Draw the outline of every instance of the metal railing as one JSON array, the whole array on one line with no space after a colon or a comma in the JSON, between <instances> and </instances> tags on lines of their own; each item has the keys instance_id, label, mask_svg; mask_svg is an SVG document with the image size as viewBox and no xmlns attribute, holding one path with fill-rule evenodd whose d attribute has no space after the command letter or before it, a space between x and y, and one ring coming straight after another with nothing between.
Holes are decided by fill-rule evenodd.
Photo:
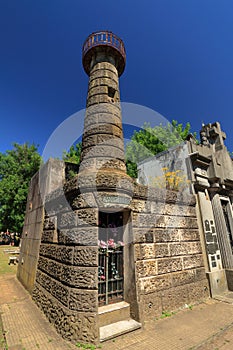
<instances>
[{"instance_id":1,"label":"metal railing","mask_svg":"<svg viewBox=\"0 0 233 350\"><path fill-rule=\"evenodd\" d=\"M95 32L89 35L85 42L84 41L82 53L84 57L87 52L92 48L96 46L103 45L111 46L112 47L119 51L125 60L126 57L124 44L122 40L117 36L111 32L107 31L102 31L98 32Z\"/></svg>"}]
</instances>

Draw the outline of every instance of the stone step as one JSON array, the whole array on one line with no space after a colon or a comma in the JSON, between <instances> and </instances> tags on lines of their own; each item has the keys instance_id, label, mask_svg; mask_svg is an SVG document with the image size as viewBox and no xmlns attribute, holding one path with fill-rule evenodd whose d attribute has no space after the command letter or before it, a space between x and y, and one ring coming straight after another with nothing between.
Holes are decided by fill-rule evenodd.
<instances>
[{"instance_id":1,"label":"stone step","mask_svg":"<svg viewBox=\"0 0 233 350\"><path fill-rule=\"evenodd\" d=\"M125 320L130 318L130 307L129 303L128 303L124 301L116 303L107 305L98 308L99 321L99 325L100 327L108 325L116 322Z\"/></svg>"},{"instance_id":2,"label":"stone step","mask_svg":"<svg viewBox=\"0 0 233 350\"><path fill-rule=\"evenodd\" d=\"M231 304L233 304L233 292L231 291L227 291L229 292L225 292L220 295L216 295L212 298L215 299L216 299L216 300Z\"/></svg>"},{"instance_id":3,"label":"stone step","mask_svg":"<svg viewBox=\"0 0 233 350\"><path fill-rule=\"evenodd\" d=\"M120 321L104 326L100 327L100 342L103 342L121 335L131 332L140 328L141 328L141 323L138 322L130 318L130 319Z\"/></svg>"}]
</instances>

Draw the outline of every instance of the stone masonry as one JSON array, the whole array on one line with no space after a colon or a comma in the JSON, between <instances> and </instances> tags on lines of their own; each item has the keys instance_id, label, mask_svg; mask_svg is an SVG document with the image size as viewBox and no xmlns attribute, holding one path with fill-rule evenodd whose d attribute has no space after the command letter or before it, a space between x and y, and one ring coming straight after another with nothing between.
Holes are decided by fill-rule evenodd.
<instances>
[{"instance_id":1,"label":"stone masonry","mask_svg":"<svg viewBox=\"0 0 233 350\"><path fill-rule=\"evenodd\" d=\"M39 238L36 275L32 293L33 299L61 335L72 342L92 343L98 344L100 340L99 306L98 301L99 231L99 212L122 213L124 252L123 258L124 284L123 300L130 305L130 316L141 323L158 315L163 311L174 310L184 305L200 301L209 295L208 281L206 278L195 207L196 203L195 196L189 193L176 192L140 185L126 174L119 93L118 78L124 71L125 57L123 42L111 32L92 33L87 39L83 48L83 66L89 77L89 86L82 144L81 164L77 175L46 195L44 206L43 228Z\"/></svg>"}]
</instances>

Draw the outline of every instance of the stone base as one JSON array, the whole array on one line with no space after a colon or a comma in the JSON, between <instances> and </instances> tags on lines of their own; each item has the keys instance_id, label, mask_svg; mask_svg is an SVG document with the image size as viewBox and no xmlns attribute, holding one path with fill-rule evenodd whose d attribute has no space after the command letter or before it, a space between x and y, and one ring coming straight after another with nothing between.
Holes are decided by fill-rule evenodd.
<instances>
[{"instance_id":1,"label":"stone base","mask_svg":"<svg viewBox=\"0 0 233 350\"><path fill-rule=\"evenodd\" d=\"M233 292L229 291L226 292L221 295L215 296L214 299L224 302L224 303L233 304Z\"/></svg>"},{"instance_id":2,"label":"stone base","mask_svg":"<svg viewBox=\"0 0 233 350\"><path fill-rule=\"evenodd\" d=\"M225 271L226 275L227 282L229 291L233 291L233 270L226 269Z\"/></svg>"},{"instance_id":3,"label":"stone base","mask_svg":"<svg viewBox=\"0 0 233 350\"><path fill-rule=\"evenodd\" d=\"M222 270L212 272L208 272L207 275L210 285L210 292L212 297L218 296L222 294L228 290L226 275L225 270L222 269Z\"/></svg>"},{"instance_id":4,"label":"stone base","mask_svg":"<svg viewBox=\"0 0 233 350\"><path fill-rule=\"evenodd\" d=\"M107 305L98 308L99 322L99 326L101 327L114 323L125 320L130 318L130 305L126 302L124 301L116 303Z\"/></svg>"},{"instance_id":5,"label":"stone base","mask_svg":"<svg viewBox=\"0 0 233 350\"><path fill-rule=\"evenodd\" d=\"M121 335L135 330L141 328L141 324L138 322L132 319L127 319L129 320L125 320L114 323L101 327L100 328L100 342L103 342Z\"/></svg>"}]
</instances>

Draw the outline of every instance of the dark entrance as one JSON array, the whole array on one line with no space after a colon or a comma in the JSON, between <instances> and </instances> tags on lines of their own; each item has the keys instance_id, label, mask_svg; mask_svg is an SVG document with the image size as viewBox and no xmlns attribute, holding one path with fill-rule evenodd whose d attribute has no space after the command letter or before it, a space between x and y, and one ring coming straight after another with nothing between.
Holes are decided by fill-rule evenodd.
<instances>
[{"instance_id":1,"label":"dark entrance","mask_svg":"<svg viewBox=\"0 0 233 350\"><path fill-rule=\"evenodd\" d=\"M98 294L99 306L107 305L108 304L118 302L123 300L124 281L123 276L123 251L124 247L123 238L123 212L110 213L104 212L99 212L99 256L98 279Z\"/></svg>"},{"instance_id":2,"label":"dark entrance","mask_svg":"<svg viewBox=\"0 0 233 350\"><path fill-rule=\"evenodd\" d=\"M221 203L223 212L226 226L227 231L231 247L233 253L233 234L232 236L233 230L233 226L231 210L230 206L230 202L227 200L223 200L222 198Z\"/></svg>"}]
</instances>

